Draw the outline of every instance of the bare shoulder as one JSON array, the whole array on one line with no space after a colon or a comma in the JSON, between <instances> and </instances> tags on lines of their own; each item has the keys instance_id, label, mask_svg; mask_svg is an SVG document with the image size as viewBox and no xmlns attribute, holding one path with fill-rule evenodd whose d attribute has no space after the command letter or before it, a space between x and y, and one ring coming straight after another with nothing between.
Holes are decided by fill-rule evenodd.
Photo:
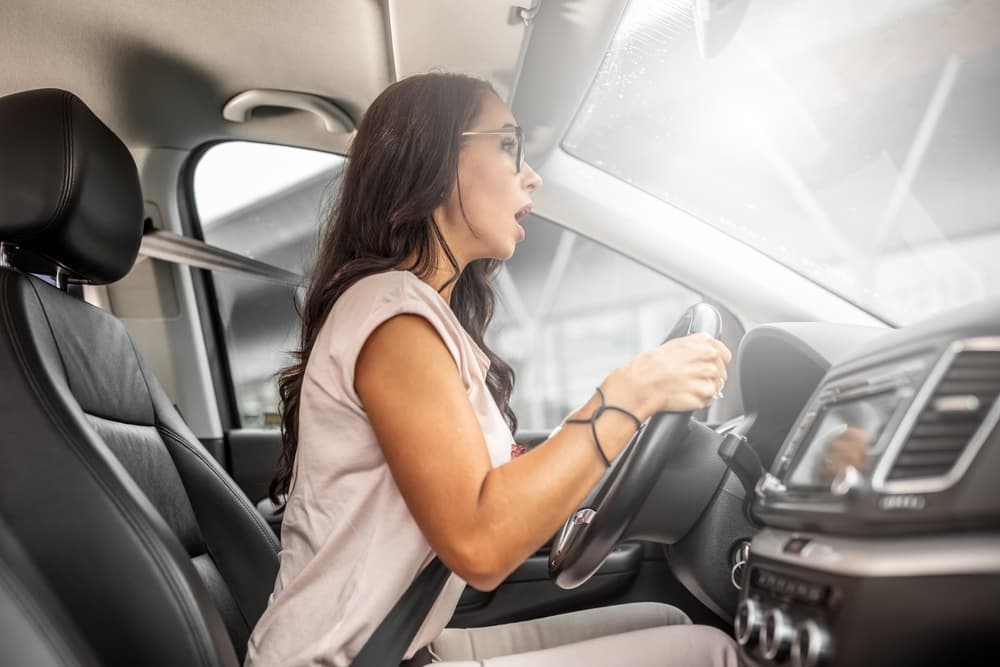
<instances>
[{"instance_id":1,"label":"bare shoulder","mask_svg":"<svg viewBox=\"0 0 1000 667\"><path fill-rule=\"evenodd\" d=\"M403 389L415 382L427 389L429 382L435 385L443 379L451 378L460 383L453 357L436 329L425 317L415 314L403 313L389 318L374 330L361 348L356 366L355 379L356 389L363 398L373 385L383 390L389 379Z\"/></svg>"}]
</instances>

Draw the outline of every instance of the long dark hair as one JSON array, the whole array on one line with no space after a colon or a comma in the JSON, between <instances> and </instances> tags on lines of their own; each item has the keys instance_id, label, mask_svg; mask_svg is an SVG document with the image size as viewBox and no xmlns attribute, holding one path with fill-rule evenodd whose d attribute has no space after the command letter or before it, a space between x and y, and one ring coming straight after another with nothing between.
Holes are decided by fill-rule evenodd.
<instances>
[{"instance_id":1,"label":"long dark hair","mask_svg":"<svg viewBox=\"0 0 1000 667\"><path fill-rule=\"evenodd\" d=\"M461 325L486 353L491 363L485 382L513 433L518 422L508 403L514 382L513 369L484 344L484 333L494 311L495 297L489 280L501 264L497 259L474 260L461 271L431 213L442 204L457 182L461 132L469 128L478 116L484 95L497 93L488 82L462 75L434 73L404 78L383 91L365 112L351 147L338 199L326 225L301 313L301 337L294 364L280 372L278 381L282 418L282 454L268 492L275 503L284 504L279 494L287 494L291 487L299 429L299 402L306 365L320 329L338 298L352 285L366 276L403 267L423 278L431 274L440 245L455 271L450 305ZM458 182L459 204L461 200L461 186Z\"/></svg>"}]
</instances>

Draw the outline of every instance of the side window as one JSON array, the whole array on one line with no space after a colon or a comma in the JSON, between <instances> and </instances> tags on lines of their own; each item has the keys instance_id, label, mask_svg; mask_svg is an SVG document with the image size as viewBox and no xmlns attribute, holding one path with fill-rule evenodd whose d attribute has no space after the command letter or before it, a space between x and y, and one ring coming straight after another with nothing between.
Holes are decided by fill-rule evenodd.
<instances>
[{"instance_id":1,"label":"side window","mask_svg":"<svg viewBox=\"0 0 1000 667\"><path fill-rule=\"evenodd\" d=\"M496 282L498 308L487 335L487 343L514 368L516 375L512 403L522 431L550 431L572 410L582 404L611 370L642 351L659 344L687 307L702 300L700 295L638 263L578 234L533 216L526 222L527 240L519 245L514 257L505 264Z\"/></svg>"},{"instance_id":2,"label":"side window","mask_svg":"<svg viewBox=\"0 0 1000 667\"><path fill-rule=\"evenodd\" d=\"M549 431L585 399L612 369L659 342L687 307L701 300L700 295L630 259L562 227L533 216L526 223L528 237L496 277L497 309L486 342L515 368L516 383L512 401L522 431ZM301 274L309 271L318 239L318 224L339 181L344 157L296 148L231 141L208 149L194 168L194 198L206 243ZM279 426L276 373L294 361L289 352L297 347L299 334L295 287L241 274L220 271L213 274L216 300L225 336L231 375L242 427Z\"/></svg>"},{"instance_id":3,"label":"side window","mask_svg":"<svg viewBox=\"0 0 1000 667\"><path fill-rule=\"evenodd\" d=\"M300 274L309 270L316 246L318 223L344 163L344 157L310 150L245 142L228 142L208 148L194 168L194 199L206 243ZM279 426L276 372L294 361L290 353L298 344L299 327L295 307L297 287L236 273L218 271L213 274L216 301L225 335L230 369L242 427Z\"/></svg>"}]
</instances>

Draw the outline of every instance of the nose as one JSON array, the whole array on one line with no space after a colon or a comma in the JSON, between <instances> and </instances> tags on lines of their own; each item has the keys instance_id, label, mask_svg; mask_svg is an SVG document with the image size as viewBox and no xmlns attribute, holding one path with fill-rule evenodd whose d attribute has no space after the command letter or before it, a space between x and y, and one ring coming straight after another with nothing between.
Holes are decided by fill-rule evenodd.
<instances>
[{"instance_id":1,"label":"nose","mask_svg":"<svg viewBox=\"0 0 1000 667\"><path fill-rule=\"evenodd\" d=\"M522 178L522 185L524 189L530 193L533 192L542 186L543 181L539 174L526 162L522 164L522 168L520 174Z\"/></svg>"}]
</instances>

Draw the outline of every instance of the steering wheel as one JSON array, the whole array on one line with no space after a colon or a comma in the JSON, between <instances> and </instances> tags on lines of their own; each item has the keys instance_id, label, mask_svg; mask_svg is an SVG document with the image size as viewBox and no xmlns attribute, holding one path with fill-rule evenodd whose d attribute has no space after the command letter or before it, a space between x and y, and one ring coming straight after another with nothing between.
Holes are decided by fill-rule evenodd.
<instances>
[{"instance_id":1,"label":"steering wheel","mask_svg":"<svg viewBox=\"0 0 1000 667\"><path fill-rule=\"evenodd\" d=\"M686 443L691 433L691 413L659 412L650 417L639 429L581 506L567 521L554 543L549 560L549 574L561 588L572 589L583 584L597 571L616 545L629 538L646 537L668 543L680 538L705 508L699 502L691 503L690 494L671 494L670 503L677 506L661 508L657 514L676 512L665 535L649 535L648 527L633 525L634 520L667 466L711 469L713 478L720 462L713 449L699 448L711 455L706 457L691 451L700 443ZM705 333L716 338L721 334L721 316L715 307L702 303L688 309L667 336L668 340L696 333ZM708 493L695 494L706 503L717 486L712 483Z\"/></svg>"}]
</instances>

